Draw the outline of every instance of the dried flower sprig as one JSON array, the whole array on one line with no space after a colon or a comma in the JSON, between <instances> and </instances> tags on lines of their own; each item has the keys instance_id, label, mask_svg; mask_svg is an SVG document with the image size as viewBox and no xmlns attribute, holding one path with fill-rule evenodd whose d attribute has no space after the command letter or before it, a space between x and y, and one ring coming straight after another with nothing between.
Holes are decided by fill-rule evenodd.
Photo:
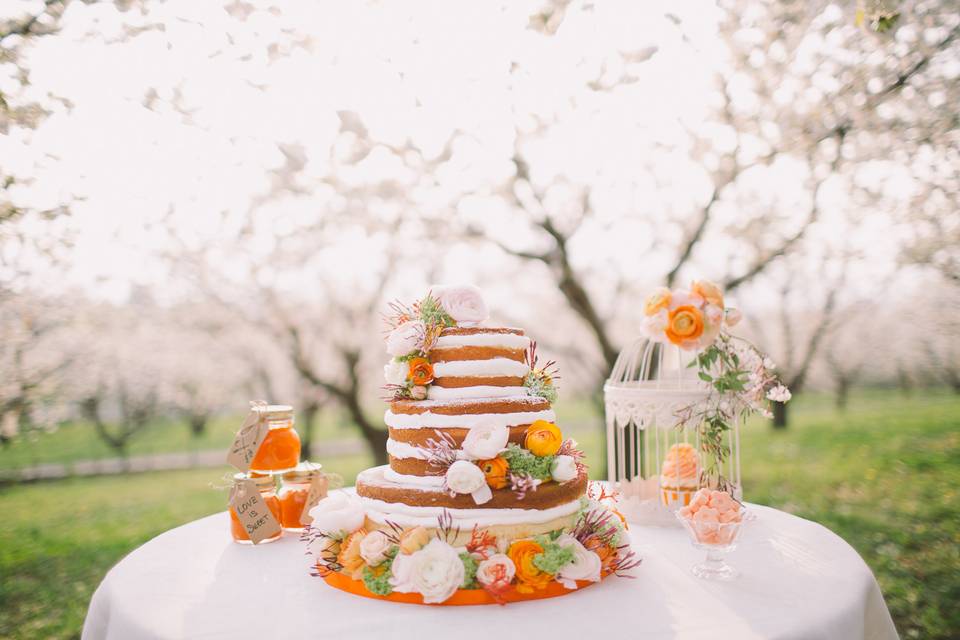
<instances>
[{"instance_id":1,"label":"dried flower sprig","mask_svg":"<svg viewBox=\"0 0 960 640\"><path fill-rule=\"evenodd\" d=\"M619 531L619 527L614 522L615 514L607 509L587 509L571 531L572 536L582 543L586 543L589 538L596 537L602 544L614 547L613 543Z\"/></svg>"},{"instance_id":2,"label":"dried flower sprig","mask_svg":"<svg viewBox=\"0 0 960 640\"><path fill-rule=\"evenodd\" d=\"M543 367L538 367L537 344L535 340L531 340L526 355L526 363L531 370L524 377L523 384L529 395L541 397L552 403L556 402L558 393L558 386L556 382L560 377L556 361L550 360Z\"/></svg>"},{"instance_id":3,"label":"dried flower sprig","mask_svg":"<svg viewBox=\"0 0 960 640\"><path fill-rule=\"evenodd\" d=\"M313 543L325 540L329 542L328 546L324 547L318 556L311 574L315 577L325 577L331 573L342 571L343 567L338 561L338 552L339 546L344 536L327 533L308 525L301 534L300 540L307 543L307 554L310 554Z\"/></svg>"},{"instance_id":4,"label":"dried flower sprig","mask_svg":"<svg viewBox=\"0 0 960 640\"><path fill-rule=\"evenodd\" d=\"M401 536L404 530L403 527L392 521L384 519L385 524L390 528L389 532L385 530L380 530L392 544L399 545Z\"/></svg>"},{"instance_id":5,"label":"dried flower sprig","mask_svg":"<svg viewBox=\"0 0 960 640\"><path fill-rule=\"evenodd\" d=\"M388 303L389 313L382 314L385 324L384 334L387 334L397 327L406 322L413 320L419 315L417 311L416 304L411 305L395 300Z\"/></svg>"},{"instance_id":6,"label":"dried flower sprig","mask_svg":"<svg viewBox=\"0 0 960 640\"><path fill-rule=\"evenodd\" d=\"M605 484L593 481L589 483L587 489L587 497L598 502L611 501L615 501L619 500L620 494L619 490L615 490L608 492Z\"/></svg>"},{"instance_id":7,"label":"dried flower sprig","mask_svg":"<svg viewBox=\"0 0 960 640\"><path fill-rule=\"evenodd\" d=\"M629 544L622 544L615 549L615 560L611 566L611 573L619 577L629 578L633 579L635 576L624 573L638 567L642 564L642 558L633 551Z\"/></svg>"},{"instance_id":8,"label":"dried flower sprig","mask_svg":"<svg viewBox=\"0 0 960 640\"><path fill-rule=\"evenodd\" d=\"M511 490L515 492L518 500L523 500L528 492L535 491L542 481L526 473L509 473L508 478Z\"/></svg>"},{"instance_id":9,"label":"dried flower sprig","mask_svg":"<svg viewBox=\"0 0 960 640\"><path fill-rule=\"evenodd\" d=\"M491 534L486 530L480 530L478 525L475 524L471 533L471 537L466 546L467 552L479 557L482 561L489 557L488 549L495 549L497 544L497 540L495 536Z\"/></svg>"},{"instance_id":10,"label":"dried flower sprig","mask_svg":"<svg viewBox=\"0 0 960 640\"><path fill-rule=\"evenodd\" d=\"M455 527L453 517L449 510L444 508L441 513L437 518L438 524L436 531L437 537L449 544L453 544L460 534L461 530L459 527Z\"/></svg>"},{"instance_id":11,"label":"dried flower sprig","mask_svg":"<svg viewBox=\"0 0 960 640\"><path fill-rule=\"evenodd\" d=\"M445 474L447 470L458 458L458 447L456 441L447 433L438 429L434 431L438 438L431 438L427 439L424 446L420 447L425 453L425 459L428 465L437 471L436 475L440 475Z\"/></svg>"}]
</instances>

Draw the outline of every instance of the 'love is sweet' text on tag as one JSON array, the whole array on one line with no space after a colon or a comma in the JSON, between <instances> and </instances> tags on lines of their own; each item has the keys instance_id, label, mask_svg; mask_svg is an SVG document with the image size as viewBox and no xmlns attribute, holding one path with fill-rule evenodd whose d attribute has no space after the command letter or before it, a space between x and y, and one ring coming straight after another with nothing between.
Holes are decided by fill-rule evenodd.
<instances>
[{"instance_id":1,"label":"'love is sweet' text on tag","mask_svg":"<svg viewBox=\"0 0 960 640\"><path fill-rule=\"evenodd\" d=\"M281 532L281 525L267 505L253 480L240 480L235 483L229 501L230 508L233 510L253 544L257 544L262 541L273 537Z\"/></svg>"}]
</instances>

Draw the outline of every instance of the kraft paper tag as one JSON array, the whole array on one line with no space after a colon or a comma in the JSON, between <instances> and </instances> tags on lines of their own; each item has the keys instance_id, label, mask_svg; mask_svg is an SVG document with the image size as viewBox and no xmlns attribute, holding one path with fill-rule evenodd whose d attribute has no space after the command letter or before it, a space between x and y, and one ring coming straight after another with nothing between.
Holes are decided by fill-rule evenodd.
<instances>
[{"instance_id":1,"label":"kraft paper tag","mask_svg":"<svg viewBox=\"0 0 960 640\"><path fill-rule=\"evenodd\" d=\"M326 475L322 473L318 473L312 479L306 501L300 517L301 524L307 525L311 524L313 519L308 513L321 500L327 496L328 484L328 480Z\"/></svg>"},{"instance_id":2,"label":"kraft paper tag","mask_svg":"<svg viewBox=\"0 0 960 640\"><path fill-rule=\"evenodd\" d=\"M227 463L241 471L245 472L249 470L250 464L267 434L268 428L262 416L262 410L267 404L263 402L252 402L250 411L237 433L228 451L227 458Z\"/></svg>"},{"instance_id":3,"label":"kraft paper tag","mask_svg":"<svg viewBox=\"0 0 960 640\"><path fill-rule=\"evenodd\" d=\"M241 480L234 487L231 493L229 503L254 545L266 539L270 538L281 532L281 526L263 499L255 483L251 480Z\"/></svg>"}]
</instances>

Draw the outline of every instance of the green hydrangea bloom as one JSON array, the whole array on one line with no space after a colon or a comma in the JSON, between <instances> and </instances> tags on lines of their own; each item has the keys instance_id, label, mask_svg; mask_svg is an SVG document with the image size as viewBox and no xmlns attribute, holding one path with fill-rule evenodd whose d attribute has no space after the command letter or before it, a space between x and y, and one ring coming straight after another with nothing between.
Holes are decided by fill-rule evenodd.
<instances>
[{"instance_id":1,"label":"green hydrangea bloom","mask_svg":"<svg viewBox=\"0 0 960 640\"><path fill-rule=\"evenodd\" d=\"M556 403L558 396L557 391L553 384L542 377L537 375L535 371L531 371L526 374L522 384L527 388L529 395L536 396L543 398L552 404Z\"/></svg>"},{"instance_id":2,"label":"green hydrangea bloom","mask_svg":"<svg viewBox=\"0 0 960 640\"><path fill-rule=\"evenodd\" d=\"M528 450L512 442L501 455L508 462L511 473L520 474L527 474L536 479L546 481L552 479L551 467L556 456L536 456Z\"/></svg>"},{"instance_id":3,"label":"green hydrangea bloom","mask_svg":"<svg viewBox=\"0 0 960 640\"><path fill-rule=\"evenodd\" d=\"M363 581L368 590L376 595L385 596L391 594L393 589L389 582L392 575L392 564L399 548L394 546L387 552L385 560L375 570L368 566L364 567L363 574Z\"/></svg>"},{"instance_id":4,"label":"green hydrangea bloom","mask_svg":"<svg viewBox=\"0 0 960 640\"><path fill-rule=\"evenodd\" d=\"M468 553L462 551L459 556L464 566L464 580L460 587L463 589L474 589L478 588L478 584L476 580L476 574L478 566L478 561Z\"/></svg>"},{"instance_id":5,"label":"green hydrangea bloom","mask_svg":"<svg viewBox=\"0 0 960 640\"><path fill-rule=\"evenodd\" d=\"M536 540L544 549L543 553L537 554L533 559L533 564L542 571L549 574L554 575L563 567L568 564L573 560L574 554L573 550L566 547L562 547L552 540L547 536L538 536Z\"/></svg>"}]
</instances>

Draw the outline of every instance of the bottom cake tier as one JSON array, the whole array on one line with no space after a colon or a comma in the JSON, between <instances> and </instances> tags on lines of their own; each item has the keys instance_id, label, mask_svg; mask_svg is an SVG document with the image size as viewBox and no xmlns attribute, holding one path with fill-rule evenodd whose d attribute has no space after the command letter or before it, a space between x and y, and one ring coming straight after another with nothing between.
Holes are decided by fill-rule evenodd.
<instances>
[{"instance_id":1,"label":"bottom cake tier","mask_svg":"<svg viewBox=\"0 0 960 640\"><path fill-rule=\"evenodd\" d=\"M584 580L576 581L572 588L554 581L542 590L529 593L522 593L513 586L494 596L483 588L471 589L457 589L448 599L438 603L428 603L424 601L424 596L418 593L407 593L395 592L385 595L378 595L371 592L361 580L354 580L343 574L330 572L323 576L327 584L335 588L352 594L370 598L410 604L431 604L445 606L462 606L500 604L519 601L545 599L565 595L575 590L593 585L595 582ZM600 577L605 579L608 574Z\"/></svg>"},{"instance_id":2,"label":"bottom cake tier","mask_svg":"<svg viewBox=\"0 0 960 640\"><path fill-rule=\"evenodd\" d=\"M383 468L374 468L358 476L357 493L334 492L310 511L314 521L304 533L318 575L333 587L355 594L401 602L429 604L488 604L559 596L640 564L631 550L623 517L616 511L614 500L596 485L574 493L574 498L545 508L453 508L390 502L365 495L361 479L373 486L383 482Z\"/></svg>"}]
</instances>

